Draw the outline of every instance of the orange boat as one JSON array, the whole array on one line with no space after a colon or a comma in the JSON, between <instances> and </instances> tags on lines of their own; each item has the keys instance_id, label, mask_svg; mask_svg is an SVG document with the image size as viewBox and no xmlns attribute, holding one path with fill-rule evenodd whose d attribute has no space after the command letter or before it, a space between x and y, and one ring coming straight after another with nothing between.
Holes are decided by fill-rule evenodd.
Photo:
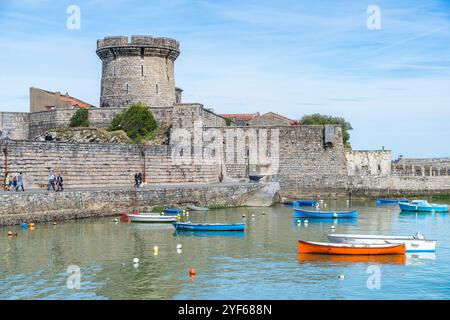
<instances>
[{"instance_id":1,"label":"orange boat","mask_svg":"<svg viewBox=\"0 0 450 320\"><path fill-rule=\"evenodd\" d=\"M310 242L298 240L298 254L325 254L348 255L376 255L399 254L406 254L406 248L405 244L356 244L334 243L330 243Z\"/></svg>"}]
</instances>

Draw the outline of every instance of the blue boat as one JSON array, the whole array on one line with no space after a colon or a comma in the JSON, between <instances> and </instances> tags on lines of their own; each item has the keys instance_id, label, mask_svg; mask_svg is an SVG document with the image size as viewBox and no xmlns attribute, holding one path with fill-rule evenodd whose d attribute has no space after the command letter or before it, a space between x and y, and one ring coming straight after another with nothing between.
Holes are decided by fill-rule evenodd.
<instances>
[{"instance_id":1,"label":"blue boat","mask_svg":"<svg viewBox=\"0 0 450 320\"><path fill-rule=\"evenodd\" d=\"M245 224L243 223L228 224L210 223L212 224L204 223L181 222L175 222L177 223L173 223L173 225L178 232L178 230L197 231L243 231L245 228Z\"/></svg>"},{"instance_id":2,"label":"blue boat","mask_svg":"<svg viewBox=\"0 0 450 320\"><path fill-rule=\"evenodd\" d=\"M399 204L401 211L418 212L446 212L450 211L448 205L445 205L429 203L425 200L414 200L410 202L400 202Z\"/></svg>"},{"instance_id":3,"label":"blue boat","mask_svg":"<svg viewBox=\"0 0 450 320\"><path fill-rule=\"evenodd\" d=\"M334 219L345 218L356 218L358 215L357 211L333 211L335 212L329 211L311 211L294 208L294 218L330 218Z\"/></svg>"},{"instance_id":4,"label":"blue boat","mask_svg":"<svg viewBox=\"0 0 450 320\"><path fill-rule=\"evenodd\" d=\"M309 206L314 207L321 203L319 202L321 201L313 200L296 200L298 201L293 201L292 204L294 207L305 206Z\"/></svg>"},{"instance_id":5,"label":"blue boat","mask_svg":"<svg viewBox=\"0 0 450 320\"><path fill-rule=\"evenodd\" d=\"M181 208L166 208L164 211L165 214L173 214L177 215L178 214L182 214L182 212L183 212Z\"/></svg>"},{"instance_id":6,"label":"blue boat","mask_svg":"<svg viewBox=\"0 0 450 320\"><path fill-rule=\"evenodd\" d=\"M381 198L377 198L376 201L377 204L398 204L400 202L409 202L409 200L405 198L399 199L393 199Z\"/></svg>"}]
</instances>

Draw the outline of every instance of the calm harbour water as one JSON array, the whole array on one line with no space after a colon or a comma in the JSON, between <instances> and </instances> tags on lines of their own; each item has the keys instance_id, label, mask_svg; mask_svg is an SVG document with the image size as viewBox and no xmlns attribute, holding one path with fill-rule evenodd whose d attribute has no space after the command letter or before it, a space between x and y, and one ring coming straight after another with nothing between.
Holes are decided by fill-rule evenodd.
<instances>
[{"instance_id":1,"label":"calm harbour water","mask_svg":"<svg viewBox=\"0 0 450 320\"><path fill-rule=\"evenodd\" d=\"M401 213L397 206L375 206L374 201L354 201L351 206L359 210L358 220L317 221L310 219L307 227L298 225L292 215L292 207L281 205L270 208L243 208L211 210L207 213L191 213L189 219L194 222L246 222L245 233L195 234L176 234L171 224L165 225L114 223L114 218L92 219L62 222L55 226L48 224L37 224L35 230L22 231L19 227L0 228L0 299L296 299L450 299L450 222L447 214L416 213ZM333 223L336 233L355 233L397 235L411 235L420 230L427 238L438 240L436 254L408 254L406 258L385 258L366 261L362 258L311 256L299 258L297 254L297 240L325 241ZM75 264L81 269L81 289L66 288L67 267ZM380 266L380 289L368 289L368 268L372 265ZM346 201L326 201L328 209L348 209ZM194 279L188 276L189 267L195 267L197 274ZM8 229L18 233L17 237L7 238ZM152 248L157 245L160 253L154 257ZM133 258L141 259L138 267L133 266ZM176 245L182 244L182 253L177 252Z\"/></svg>"}]
</instances>

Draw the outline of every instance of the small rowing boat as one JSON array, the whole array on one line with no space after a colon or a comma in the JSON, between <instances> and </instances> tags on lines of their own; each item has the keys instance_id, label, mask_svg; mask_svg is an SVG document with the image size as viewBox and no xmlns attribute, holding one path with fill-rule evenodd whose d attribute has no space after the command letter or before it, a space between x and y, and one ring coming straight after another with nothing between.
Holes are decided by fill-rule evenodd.
<instances>
[{"instance_id":1,"label":"small rowing boat","mask_svg":"<svg viewBox=\"0 0 450 320\"><path fill-rule=\"evenodd\" d=\"M357 211L334 211L336 212L328 211L311 211L295 208L294 209L294 218L331 218L335 219L342 218L356 218L358 215Z\"/></svg>"},{"instance_id":2,"label":"small rowing boat","mask_svg":"<svg viewBox=\"0 0 450 320\"><path fill-rule=\"evenodd\" d=\"M141 214L129 214L127 215L131 222L137 222L156 223L172 223L178 221L177 217L160 215L159 213L143 213Z\"/></svg>"},{"instance_id":3,"label":"small rowing boat","mask_svg":"<svg viewBox=\"0 0 450 320\"><path fill-rule=\"evenodd\" d=\"M409 200L405 198L399 199L393 199L381 198L377 198L376 201L377 205L386 204L398 204L400 202L409 202Z\"/></svg>"},{"instance_id":4,"label":"small rowing boat","mask_svg":"<svg viewBox=\"0 0 450 320\"><path fill-rule=\"evenodd\" d=\"M310 242L298 240L298 254L325 254L348 255L374 255L397 254L405 254L406 248L404 244L374 244L370 245L362 244L352 244L332 243Z\"/></svg>"},{"instance_id":5,"label":"small rowing boat","mask_svg":"<svg viewBox=\"0 0 450 320\"><path fill-rule=\"evenodd\" d=\"M410 202L400 202L399 204L400 208L402 211L423 212L446 212L450 211L448 205L428 203L426 200L414 200Z\"/></svg>"},{"instance_id":6,"label":"small rowing boat","mask_svg":"<svg viewBox=\"0 0 450 320\"><path fill-rule=\"evenodd\" d=\"M210 208L204 207L200 207L193 205L188 205L187 208L188 211L208 211L209 209Z\"/></svg>"},{"instance_id":7,"label":"small rowing boat","mask_svg":"<svg viewBox=\"0 0 450 320\"><path fill-rule=\"evenodd\" d=\"M183 212L181 208L166 208L164 211L165 214L182 214L182 212Z\"/></svg>"},{"instance_id":8,"label":"small rowing boat","mask_svg":"<svg viewBox=\"0 0 450 320\"><path fill-rule=\"evenodd\" d=\"M243 223L226 224L214 223L203 223L181 222L177 222L172 224L176 230L201 231L243 231L245 228L245 224Z\"/></svg>"},{"instance_id":9,"label":"small rowing boat","mask_svg":"<svg viewBox=\"0 0 450 320\"><path fill-rule=\"evenodd\" d=\"M363 244L405 244L406 248L406 252L435 252L437 240L429 240L425 239L421 233L417 233L416 235L412 236L394 236L372 235L343 234L330 234L327 236L329 241L333 243Z\"/></svg>"},{"instance_id":10,"label":"small rowing boat","mask_svg":"<svg viewBox=\"0 0 450 320\"><path fill-rule=\"evenodd\" d=\"M298 201L293 201L292 204L294 207L305 206L310 206L314 207L320 204L320 201L314 200L296 200Z\"/></svg>"}]
</instances>

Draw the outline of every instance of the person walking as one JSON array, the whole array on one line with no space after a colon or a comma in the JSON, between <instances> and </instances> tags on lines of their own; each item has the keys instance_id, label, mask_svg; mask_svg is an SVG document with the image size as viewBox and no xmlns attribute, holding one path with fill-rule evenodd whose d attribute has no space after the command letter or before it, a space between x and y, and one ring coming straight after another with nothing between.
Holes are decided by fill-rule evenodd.
<instances>
[{"instance_id":1,"label":"person walking","mask_svg":"<svg viewBox=\"0 0 450 320\"><path fill-rule=\"evenodd\" d=\"M137 172L134 177L135 181L135 188L139 187L139 176Z\"/></svg>"},{"instance_id":2,"label":"person walking","mask_svg":"<svg viewBox=\"0 0 450 320\"><path fill-rule=\"evenodd\" d=\"M9 172L6 173L4 188L5 191L9 191L10 185L10 179Z\"/></svg>"},{"instance_id":3,"label":"person walking","mask_svg":"<svg viewBox=\"0 0 450 320\"><path fill-rule=\"evenodd\" d=\"M55 191L62 191L60 192L64 191L63 184L63 180L64 182L63 178L59 172L58 175L56 179L57 190Z\"/></svg>"},{"instance_id":4,"label":"person walking","mask_svg":"<svg viewBox=\"0 0 450 320\"><path fill-rule=\"evenodd\" d=\"M12 182L11 191L16 191L18 190L17 185L17 176L13 176Z\"/></svg>"},{"instance_id":5,"label":"person walking","mask_svg":"<svg viewBox=\"0 0 450 320\"><path fill-rule=\"evenodd\" d=\"M16 191L20 191L19 190L20 187L24 193L25 190L24 189L24 179L23 174L24 173L20 172L17 180L17 184Z\"/></svg>"},{"instance_id":6,"label":"person walking","mask_svg":"<svg viewBox=\"0 0 450 320\"><path fill-rule=\"evenodd\" d=\"M53 191L57 191L55 189L55 178L56 178L54 173L53 170L51 170L49 171L48 180L48 187L47 191L50 191L50 188L53 188Z\"/></svg>"},{"instance_id":7,"label":"person walking","mask_svg":"<svg viewBox=\"0 0 450 320\"><path fill-rule=\"evenodd\" d=\"M141 172L139 172L138 175L138 186L140 187L142 185L143 181L143 176Z\"/></svg>"}]
</instances>

